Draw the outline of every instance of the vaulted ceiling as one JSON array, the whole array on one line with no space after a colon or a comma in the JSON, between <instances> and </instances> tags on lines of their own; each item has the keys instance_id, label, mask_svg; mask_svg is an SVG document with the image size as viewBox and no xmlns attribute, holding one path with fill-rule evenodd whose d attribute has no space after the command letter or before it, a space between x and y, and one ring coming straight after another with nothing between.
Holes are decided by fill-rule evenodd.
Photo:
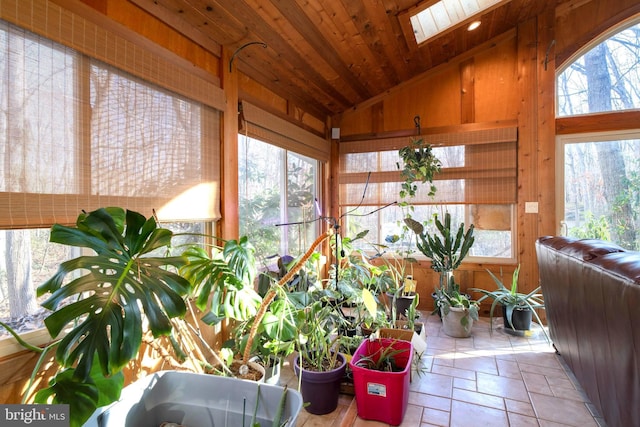
<instances>
[{"instance_id":1,"label":"vaulted ceiling","mask_svg":"<svg viewBox=\"0 0 640 427\"><path fill-rule=\"evenodd\" d=\"M409 16L435 0L136 0L129 0L217 55L223 46L235 53L233 65L240 71L282 97L293 102L319 117L340 113L409 79L448 61L464 52L514 28L517 24L534 16L544 9L569 0L506 0L481 15L482 25L474 31L467 31L466 24L448 31L418 46L411 30Z\"/></svg>"}]
</instances>

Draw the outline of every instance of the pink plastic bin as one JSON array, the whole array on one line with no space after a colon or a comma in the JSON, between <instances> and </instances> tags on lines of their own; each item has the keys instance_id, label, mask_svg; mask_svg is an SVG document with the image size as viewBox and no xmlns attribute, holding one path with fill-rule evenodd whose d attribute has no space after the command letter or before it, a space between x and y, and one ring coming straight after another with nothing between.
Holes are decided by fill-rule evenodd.
<instances>
[{"instance_id":1,"label":"pink plastic bin","mask_svg":"<svg viewBox=\"0 0 640 427\"><path fill-rule=\"evenodd\" d=\"M364 419L378 421L392 425L397 425L401 424L408 404L410 375L413 353L412 343L406 341L383 338L372 340L365 339L359 346L350 362L350 367L353 373L354 388L357 407L358 416ZM405 350L395 356L397 364L405 369L399 372L384 372L356 366L357 362L364 356L375 355L381 348L390 347L400 350Z\"/></svg>"}]
</instances>

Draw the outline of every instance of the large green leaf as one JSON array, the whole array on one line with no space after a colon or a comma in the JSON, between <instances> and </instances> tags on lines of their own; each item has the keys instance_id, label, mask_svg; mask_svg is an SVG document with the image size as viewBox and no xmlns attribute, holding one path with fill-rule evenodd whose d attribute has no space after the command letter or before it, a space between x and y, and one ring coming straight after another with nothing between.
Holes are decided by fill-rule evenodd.
<instances>
[{"instance_id":1,"label":"large green leaf","mask_svg":"<svg viewBox=\"0 0 640 427\"><path fill-rule=\"evenodd\" d=\"M70 427L81 427L98 407L109 405L118 399L124 383L124 376L121 372L109 377L104 377L98 364L94 363L90 372L89 378L81 380L75 376L73 367L59 372L49 382L49 386L39 391L34 398L35 403L69 404L70 422Z\"/></svg>"},{"instance_id":2,"label":"large green leaf","mask_svg":"<svg viewBox=\"0 0 640 427\"><path fill-rule=\"evenodd\" d=\"M202 310L209 308L201 320L209 324L216 324L226 318L244 321L255 315L261 301L259 294L253 289L253 283L255 276L255 268L254 249L245 236L238 240L228 240L222 248L213 247L211 257L203 248L193 247L183 252L189 262L180 269L181 274L191 283L197 307Z\"/></svg>"},{"instance_id":3,"label":"large green leaf","mask_svg":"<svg viewBox=\"0 0 640 427\"><path fill-rule=\"evenodd\" d=\"M45 325L54 338L67 327L71 327L60 343L56 353L57 362L66 367L75 366L74 376L80 380L88 378L94 357L98 358L102 373L106 376L118 371L136 355L142 340L143 320L148 320L148 325L154 336L167 335L171 330L170 318L185 315L186 309L183 297L189 293L190 283L174 271L187 262L183 257L152 256L150 252L168 249L173 235L170 230L159 227L153 217L147 219L138 213L117 208L104 208L79 216L75 227L53 225L51 232L51 242L92 249L97 254L82 256L62 263L55 274L38 288L38 295L51 294L42 305L54 312L45 319ZM67 305L60 305L70 297L75 301Z\"/></svg>"}]
</instances>

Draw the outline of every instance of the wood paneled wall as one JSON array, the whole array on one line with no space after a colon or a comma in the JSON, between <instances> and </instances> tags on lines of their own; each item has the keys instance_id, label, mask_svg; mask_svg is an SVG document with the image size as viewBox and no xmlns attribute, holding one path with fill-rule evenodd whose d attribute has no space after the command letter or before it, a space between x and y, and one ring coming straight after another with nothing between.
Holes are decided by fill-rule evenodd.
<instances>
[{"instance_id":1,"label":"wood paneled wall","mask_svg":"<svg viewBox=\"0 0 640 427\"><path fill-rule=\"evenodd\" d=\"M494 273L502 269L507 279L517 264L521 264L521 289L528 292L538 286L538 273L534 243L539 236L559 233L556 216L555 155L555 86L556 66L572 56L574 52L616 23L623 21L640 12L640 5L634 0L600 0L591 2L579 1L565 3L557 11L549 10L522 24L513 32L507 33L439 68L430 71L350 110L335 118L340 127L342 138L355 138L359 135L412 130L414 115L420 115L423 128L469 123L470 118L478 124L502 120L518 120L518 194L516 227L517 241L515 263L499 265L465 263L457 277L463 289L470 287L482 287L490 289L494 286L484 268L490 268ZM437 279L426 261L415 274L421 294L429 296ZM563 127L598 126L597 120L583 121L563 120ZM525 202L538 202L538 213L525 213ZM433 307L431 298L422 298L420 308L427 309ZM618 120L632 124L638 113L628 113L634 117Z\"/></svg>"}]
</instances>

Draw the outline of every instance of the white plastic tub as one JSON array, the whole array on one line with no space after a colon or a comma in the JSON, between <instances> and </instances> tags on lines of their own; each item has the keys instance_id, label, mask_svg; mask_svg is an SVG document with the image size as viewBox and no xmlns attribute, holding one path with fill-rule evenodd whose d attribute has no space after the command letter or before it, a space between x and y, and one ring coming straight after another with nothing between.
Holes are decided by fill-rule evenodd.
<instances>
[{"instance_id":1,"label":"white plastic tub","mask_svg":"<svg viewBox=\"0 0 640 427\"><path fill-rule=\"evenodd\" d=\"M283 387L250 381L212 375L173 371L162 371L150 375L124 388L120 400L107 407L98 409L86 423L84 427L157 427L166 422L181 424L187 427L201 427L250 426L257 398L258 404L256 420L263 427L271 427L284 391ZM287 426L295 426L296 420L302 406L302 396L295 390L288 389L285 406L280 421L288 420Z\"/></svg>"}]
</instances>

